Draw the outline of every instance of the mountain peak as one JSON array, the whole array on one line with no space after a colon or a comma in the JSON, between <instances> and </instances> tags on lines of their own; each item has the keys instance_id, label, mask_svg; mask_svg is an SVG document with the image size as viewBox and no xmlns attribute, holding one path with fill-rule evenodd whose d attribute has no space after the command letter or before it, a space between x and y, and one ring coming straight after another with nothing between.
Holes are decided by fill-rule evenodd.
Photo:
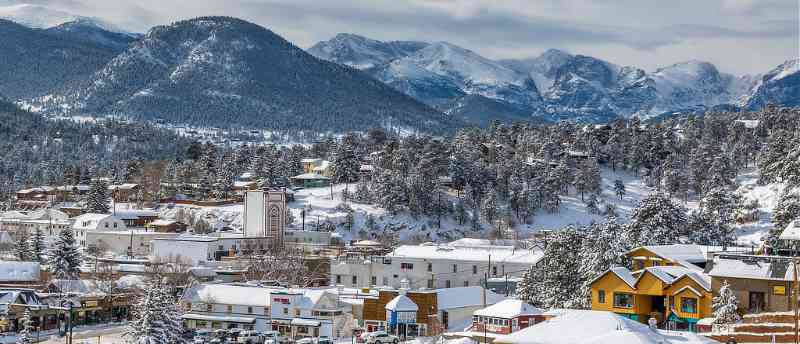
<instances>
[{"instance_id":1,"label":"mountain peak","mask_svg":"<svg viewBox=\"0 0 800 344\"><path fill-rule=\"evenodd\" d=\"M372 39L352 33L339 33L330 40L319 42L307 50L310 54L320 59L345 65L363 70L384 65L394 60L408 56L427 46L427 43L411 41L395 41L385 42Z\"/></svg>"}]
</instances>

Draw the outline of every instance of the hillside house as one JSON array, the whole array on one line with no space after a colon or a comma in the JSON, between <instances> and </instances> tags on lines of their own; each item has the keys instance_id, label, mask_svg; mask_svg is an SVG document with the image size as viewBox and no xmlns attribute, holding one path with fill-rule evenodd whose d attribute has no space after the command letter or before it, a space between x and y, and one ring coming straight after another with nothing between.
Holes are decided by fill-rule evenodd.
<instances>
[{"instance_id":1,"label":"hillside house","mask_svg":"<svg viewBox=\"0 0 800 344\"><path fill-rule=\"evenodd\" d=\"M473 317L473 323L471 331L480 335L480 333L507 334L521 330L544 320L544 311L518 299L507 299L493 305L474 312ZM482 338L485 340L490 340L490 338Z\"/></svg>"},{"instance_id":2,"label":"hillside house","mask_svg":"<svg viewBox=\"0 0 800 344\"><path fill-rule=\"evenodd\" d=\"M708 274L711 276L712 288L718 290L723 282L727 281L737 297L740 311L749 313L770 312L782 312L791 310L790 299L793 276L790 257L770 256L728 255L717 255Z\"/></svg>"}]
</instances>

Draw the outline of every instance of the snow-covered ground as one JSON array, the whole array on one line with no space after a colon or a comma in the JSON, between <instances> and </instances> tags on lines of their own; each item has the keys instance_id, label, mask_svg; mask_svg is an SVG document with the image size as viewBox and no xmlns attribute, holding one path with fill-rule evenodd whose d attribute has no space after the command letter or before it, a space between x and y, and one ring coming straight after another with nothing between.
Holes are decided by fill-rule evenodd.
<instances>
[{"instance_id":1,"label":"snow-covered ground","mask_svg":"<svg viewBox=\"0 0 800 344\"><path fill-rule=\"evenodd\" d=\"M306 208L305 229L314 231L318 224L334 223L343 240L350 240L373 237L362 229L366 228L367 216L373 216L378 234L390 233L401 242L414 243L429 241L448 241L466 237L485 237L488 231L477 233L471 231L469 223L460 226L451 216L443 217L441 228L437 228L435 217L414 217L407 213L394 215L374 205L346 202L354 213L354 231L348 231L345 225L347 213L343 207L342 193L346 185L337 185L333 187L309 188L297 191L294 202L288 204L294 218L293 226L299 229L302 223L301 210ZM736 181L740 186L737 191L747 200L759 200L759 221L735 226L739 244L745 246L758 245L763 234L771 228L771 213L783 188L782 184L757 185L758 171L752 168L741 172ZM633 210L640 201L657 190L644 184L640 178L626 171L602 168L602 191L598 199L598 208L604 210L607 204L613 204L621 222L626 222ZM521 239L539 230L554 230L569 225L583 225L604 220L604 215L589 213L579 194L572 190L569 195L561 196L561 207L558 213L550 213L540 209L528 223L518 223L513 227ZM237 231L241 230L243 209L241 204L213 207L177 205L171 208L161 205L161 216L174 218L179 208L193 213L208 222L214 228L230 227ZM626 194L620 199L614 192L614 183L616 179L622 180L626 188ZM688 203L681 199L673 199L677 203L682 204L690 210L697 209L699 203L696 198L690 198ZM443 193L443 197L455 200L456 195ZM348 189L353 192L357 185L351 184Z\"/></svg>"}]
</instances>

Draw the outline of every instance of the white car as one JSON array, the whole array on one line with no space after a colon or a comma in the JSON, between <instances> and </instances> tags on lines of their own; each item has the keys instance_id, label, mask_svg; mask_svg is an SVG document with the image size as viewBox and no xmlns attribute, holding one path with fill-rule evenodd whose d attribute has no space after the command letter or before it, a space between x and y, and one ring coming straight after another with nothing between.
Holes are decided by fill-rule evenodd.
<instances>
[{"instance_id":1,"label":"white car","mask_svg":"<svg viewBox=\"0 0 800 344\"><path fill-rule=\"evenodd\" d=\"M264 338L259 332L246 330L239 333L237 337L237 343L245 344L263 343Z\"/></svg>"},{"instance_id":2,"label":"white car","mask_svg":"<svg viewBox=\"0 0 800 344\"><path fill-rule=\"evenodd\" d=\"M268 331L263 334L264 340L263 344L279 344L287 342L286 338L282 337L279 331Z\"/></svg>"},{"instance_id":3,"label":"white car","mask_svg":"<svg viewBox=\"0 0 800 344\"><path fill-rule=\"evenodd\" d=\"M395 344L399 343L399 338L393 335L388 334L384 331L377 331L375 332L367 333L365 338L365 343L370 344Z\"/></svg>"}]
</instances>

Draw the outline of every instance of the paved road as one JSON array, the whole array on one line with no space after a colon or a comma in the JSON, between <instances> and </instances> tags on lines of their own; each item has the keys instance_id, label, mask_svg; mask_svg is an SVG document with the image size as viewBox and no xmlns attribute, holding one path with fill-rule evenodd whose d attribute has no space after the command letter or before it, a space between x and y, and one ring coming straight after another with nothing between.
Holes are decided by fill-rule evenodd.
<instances>
[{"instance_id":1,"label":"paved road","mask_svg":"<svg viewBox=\"0 0 800 344\"><path fill-rule=\"evenodd\" d=\"M122 337L126 329L126 325L121 325L119 326L109 327L100 329L96 329L81 331L73 331L73 344L122 344L126 342ZM66 337L61 338L56 336L54 336L49 339L40 343L47 344L66 344Z\"/></svg>"}]
</instances>

